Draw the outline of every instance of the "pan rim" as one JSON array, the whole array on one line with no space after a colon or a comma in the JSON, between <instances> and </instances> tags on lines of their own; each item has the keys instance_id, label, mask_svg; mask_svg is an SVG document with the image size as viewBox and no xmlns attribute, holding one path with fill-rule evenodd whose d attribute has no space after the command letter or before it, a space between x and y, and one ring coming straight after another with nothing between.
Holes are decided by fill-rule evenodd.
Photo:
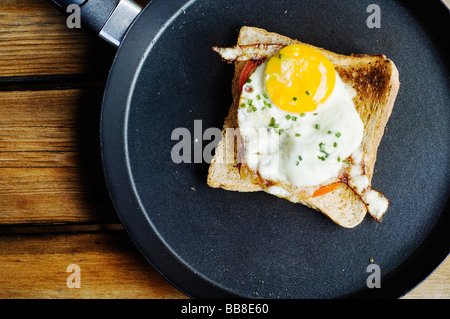
<instances>
[{"instance_id":1,"label":"pan rim","mask_svg":"<svg viewBox=\"0 0 450 319\"><path fill-rule=\"evenodd\" d=\"M117 124L117 120L111 119L107 109L118 93L111 93L118 79L129 87L133 88L138 71L124 77L120 75L126 73L121 65L122 56L127 55L134 50L131 61L138 61L138 65L133 69L137 70L141 67L145 57L150 49L149 45L143 45L139 34L136 30L142 23L141 16L148 16L156 18L157 12L164 12L167 19L158 14L159 21L166 20L163 24L159 23L152 28L154 36L150 42L156 41L167 25L169 19L175 19L181 8L187 4L181 0L171 2L170 5L160 0L153 0L141 13L125 37L115 57L108 79L105 90L100 125L101 155L105 179L109 193L119 218L128 234L138 249L151 265L165 278L178 289L190 297L204 297L211 298L236 297L236 294L225 287L221 287L199 274L182 263L174 251L167 247L148 217L143 211L143 207L136 190L130 169L127 147L127 110L118 110L124 115L117 131L112 133L112 121ZM413 280L409 279L410 284L406 287L394 286L388 297L397 298L403 296L430 275L449 254L449 248L443 245L441 249L423 267L423 271ZM143 240L147 241L150 239L165 256L164 262L156 261L154 255L141 244ZM131 223L122 209L131 202L133 205L137 216L143 223L137 222ZM170 262L180 263L183 275L173 269L162 269L161 264L170 264ZM444 213L438 222L440 230L448 227L449 221L448 214ZM133 89L127 91L126 109L128 110ZM445 231L433 229L432 233L444 236ZM369 298L386 297L385 290L381 296L370 295ZM200 287L192 287L189 281L194 281ZM125 188L127 199L118 198L124 194ZM128 44L133 45L133 50L127 49ZM121 158L113 163L110 158ZM123 147L117 147L117 138ZM124 182L118 191L118 182ZM357 293L354 297L367 297ZM421 251L430 244L424 243ZM189 6L197 0L189 0ZM119 177L116 168L122 170ZM431 238L427 241L435 242L436 238ZM445 212L450 212L448 203ZM404 3L405 7L409 8L408 4Z\"/></svg>"}]
</instances>

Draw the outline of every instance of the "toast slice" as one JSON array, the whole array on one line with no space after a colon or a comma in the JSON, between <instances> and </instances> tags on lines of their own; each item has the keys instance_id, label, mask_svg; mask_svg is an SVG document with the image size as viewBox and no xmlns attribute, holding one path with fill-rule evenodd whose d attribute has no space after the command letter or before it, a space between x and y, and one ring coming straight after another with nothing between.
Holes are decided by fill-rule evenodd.
<instances>
[{"instance_id":1,"label":"toast slice","mask_svg":"<svg viewBox=\"0 0 450 319\"><path fill-rule=\"evenodd\" d=\"M242 47L260 44L265 45L279 45L284 46L297 43L304 44L319 50L331 61L344 83L354 88L356 92L354 103L364 125L364 133L362 143L362 148L365 172L371 184L378 147L382 138L386 125L391 114L400 84L398 71L394 63L383 55L342 55L295 40L281 35L257 28L245 26L241 28L236 46ZM240 95L239 88L239 76L246 62L242 61L234 61L235 73L232 82L232 91L233 101L223 125L222 136L210 165L207 178L207 183L210 187L242 192L264 191L289 200L296 203L300 203L323 213L340 226L347 228L351 228L361 223L368 211L367 203L363 201L361 196L345 183L341 183L332 191L317 197L309 196L307 192L294 190L288 195L283 192L275 193L259 182L254 173L245 165L238 164L238 154L234 136L226 133L227 129L238 129L237 112ZM382 216L374 216L377 220L381 221Z\"/></svg>"}]
</instances>

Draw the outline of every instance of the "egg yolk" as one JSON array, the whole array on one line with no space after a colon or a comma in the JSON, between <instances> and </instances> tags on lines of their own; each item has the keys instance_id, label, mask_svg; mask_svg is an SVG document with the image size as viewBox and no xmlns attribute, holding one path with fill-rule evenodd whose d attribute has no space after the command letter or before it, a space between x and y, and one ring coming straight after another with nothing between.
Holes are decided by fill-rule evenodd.
<instances>
[{"instance_id":1,"label":"egg yolk","mask_svg":"<svg viewBox=\"0 0 450 319\"><path fill-rule=\"evenodd\" d=\"M334 88L335 82L335 70L331 62L322 53L315 49L304 45L296 44L287 46L282 49L268 60L265 75L267 92L272 102L280 108L288 112L301 113L313 111L330 96Z\"/></svg>"}]
</instances>

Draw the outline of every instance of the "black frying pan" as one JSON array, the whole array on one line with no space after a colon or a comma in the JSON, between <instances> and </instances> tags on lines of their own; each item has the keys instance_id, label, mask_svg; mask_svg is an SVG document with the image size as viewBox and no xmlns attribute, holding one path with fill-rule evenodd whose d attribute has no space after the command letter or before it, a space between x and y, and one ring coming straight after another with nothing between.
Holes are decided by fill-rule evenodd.
<instances>
[{"instance_id":1,"label":"black frying pan","mask_svg":"<svg viewBox=\"0 0 450 319\"><path fill-rule=\"evenodd\" d=\"M370 13L366 10L373 1L313 1L213 0L181 1L154 0L141 11L128 2L89 0L81 3L82 23L119 47L105 90L100 129L104 172L111 197L124 226L139 249L152 265L180 290L192 297L218 298L222 297L289 298L401 297L431 273L449 253L450 119L449 12L440 1L428 1L420 6L405 2L381 0L376 2L381 10L381 28L369 28L366 23ZM221 128L231 102L230 90L233 67L222 62L211 50L213 45L228 46L235 44L239 28L243 25L261 27L340 53L385 54L397 64L402 85L378 153L373 186L391 199L391 206L381 224L368 217L355 229L343 229L319 213L264 193L241 193L209 188L206 184L208 165L204 158L199 162L175 164L170 155L180 137L171 135L179 127L189 132L192 149L218 143L202 135L207 128ZM367 279L374 271L370 264L377 264L381 273L381 288L368 288ZM65 7L68 1L52 1Z\"/></svg>"}]
</instances>

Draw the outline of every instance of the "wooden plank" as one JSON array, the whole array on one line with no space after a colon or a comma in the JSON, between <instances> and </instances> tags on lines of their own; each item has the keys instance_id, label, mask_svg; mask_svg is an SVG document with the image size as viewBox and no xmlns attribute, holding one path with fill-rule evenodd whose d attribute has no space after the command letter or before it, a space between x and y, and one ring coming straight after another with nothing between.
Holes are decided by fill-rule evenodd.
<instances>
[{"instance_id":1,"label":"wooden plank","mask_svg":"<svg viewBox=\"0 0 450 319\"><path fill-rule=\"evenodd\" d=\"M7 152L0 152L0 168L23 168L30 167L28 168L59 167L80 167L81 163L80 158L81 155L77 152L63 151L16 151L18 152L11 151Z\"/></svg>"},{"instance_id":2,"label":"wooden plank","mask_svg":"<svg viewBox=\"0 0 450 319\"><path fill-rule=\"evenodd\" d=\"M112 299L119 298L123 299L132 298L186 298L186 296L173 287L154 270L139 253L123 231L111 231L106 233L58 234L17 236L0 236L0 298L30 298L34 299L51 298L107 298ZM78 265L80 270L80 288L68 288L67 279L74 272L67 272L67 267L73 264Z\"/></svg>"},{"instance_id":3,"label":"wooden plank","mask_svg":"<svg viewBox=\"0 0 450 319\"><path fill-rule=\"evenodd\" d=\"M37 91L23 91L3 92L0 96L0 138L0 206L2 210L0 217L0 224L43 223L102 222L115 222L117 218L109 199L103 177L100 159L99 142L99 120L101 101L103 92L102 88L90 88L86 89Z\"/></svg>"},{"instance_id":4,"label":"wooden plank","mask_svg":"<svg viewBox=\"0 0 450 319\"><path fill-rule=\"evenodd\" d=\"M0 216L0 225L27 223L58 223L81 222L110 222L117 221L117 217L111 203L99 168L95 171L91 169L63 167L65 168L0 168L0 205L2 212Z\"/></svg>"},{"instance_id":5,"label":"wooden plank","mask_svg":"<svg viewBox=\"0 0 450 319\"><path fill-rule=\"evenodd\" d=\"M46 1L36 0L23 1L19 0L2 0L0 6L0 55L0 76L23 76L49 74L65 74L80 73L102 74L106 76L116 50L112 46L81 29L68 29L65 22L66 18Z\"/></svg>"},{"instance_id":6,"label":"wooden plank","mask_svg":"<svg viewBox=\"0 0 450 319\"><path fill-rule=\"evenodd\" d=\"M84 29L69 29L66 24L66 17L47 2L42 0L1 0L0 5L0 53L0 77L41 75L48 74L100 74L106 79L107 73L112 63L116 50L113 46ZM144 5L150 0L141 0L137 3Z\"/></svg>"},{"instance_id":7,"label":"wooden plank","mask_svg":"<svg viewBox=\"0 0 450 319\"><path fill-rule=\"evenodd\" d=\"M35 151L72 151L87 147L94 149L93 145L98 139L98 132L100 117L103 88L97 88L66 90L20 91L4 92L0 94L0 138L0 152Z\"/></svg>"}]
</instances>

